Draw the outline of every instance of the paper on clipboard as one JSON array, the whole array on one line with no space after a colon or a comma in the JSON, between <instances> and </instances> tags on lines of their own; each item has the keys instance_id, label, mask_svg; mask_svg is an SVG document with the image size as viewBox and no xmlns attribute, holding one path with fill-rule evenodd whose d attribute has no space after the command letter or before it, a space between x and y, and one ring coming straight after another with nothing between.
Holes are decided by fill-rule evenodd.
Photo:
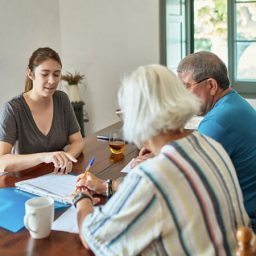
<instances>
[{"instance_id":1,"label":"paper on clipboard","mask_svg":"<svg viewBox=\"0 0 256 256\"><path fill-rule=\"evenodd\" d=\"M47 174L39 177L21 181L15 183L16 188L36 195L50 197L54 199L55 201L60 202L66 204L71 204L72 202L72 198L71 194L72 194L76 185L76 183L77 177L73 175L62 175L54 174L50 173L52 174Z\"/></svg>"},{"instance_id":2,"label":"paper on clipboard","mask_svg":"<svg viewBox=\"0 0 256 256\"><path fill-rule=\"evenodd\" d=\"M130 166L131 164L134 160L134 158L120 171L124 173L129 173L132 169Z\"/></svg>"},{"instance_id":3,"label":"paper on clipboard","mask_svg":"<svg viewBox=\"0 0 256 256\"><path fill-rule=\"evenodd\" d=\"M196 130L198 127L203 118L202 116L194 116L186 123L184 128L188 130Z\"/></svg>"},{"instance_id":4,"label":"paper on clipboard","mask_svg":"<svg viewBox=\"0 0 256 256\"><path fill-rule=\"evenodd\" d=\"M77 222L77 211L75 207L73 206L71 206L68 210L64 212L61 216L54 221L52 225L52 230L63 231L71 233L79 233L79 230Z\"/></svg>"}]
</instances>

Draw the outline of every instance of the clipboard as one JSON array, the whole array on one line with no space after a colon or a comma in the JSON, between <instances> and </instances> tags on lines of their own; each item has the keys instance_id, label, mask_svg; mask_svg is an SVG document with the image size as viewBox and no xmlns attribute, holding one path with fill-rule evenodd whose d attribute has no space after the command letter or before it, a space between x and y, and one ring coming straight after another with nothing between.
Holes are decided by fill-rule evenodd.
<instances>
[{"instance_id":1,"label":"clipboard","mask_svg":"<svg viewBox=\"0 0 256 256\"><path fill-rule=\"evenodd\" d=\"M70 205L72 204L72 194L74 191L76 184L77 178L78 177L70 174L64 175L60 175L52 173L44 175L38 177L20 181L15 183L15 187L20 190L28 192L36 195L48 197L52 198L55 201Z\"/></svg>"}]
</instances>

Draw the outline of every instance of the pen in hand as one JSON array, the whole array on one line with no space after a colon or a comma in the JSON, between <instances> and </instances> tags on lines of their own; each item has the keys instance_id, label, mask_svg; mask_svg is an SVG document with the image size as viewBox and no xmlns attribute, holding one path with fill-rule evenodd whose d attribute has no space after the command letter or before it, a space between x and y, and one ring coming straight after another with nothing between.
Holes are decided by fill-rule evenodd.
<instances>
[{"instance_id":1,"label":"pen in hand","mask_svg":"<svg viewBox=\"0 0 256 256\"><path fill-rule=\"evenodd\" d=\"M82 176L82 180L84 178L87 172L89 172L89 171L95 160L95 158L92 158L89 162L86 168L85 169L85 170Z\"/></svg>"},{"instance_id":2,"label":"pen in hand","mask_svg":"<svg viewBox=\"0 0 256 256\"><path fill-rule=\"evenodd\" d=\"M85 177L87 173L87 171L88 173L95 160L95 158L92 158L89 162L85 169L84 173L82 174L81 179L85 178ZM77 191L81 191L81 188L77 187L76 190Z\"/></svg>"}]
</instances>

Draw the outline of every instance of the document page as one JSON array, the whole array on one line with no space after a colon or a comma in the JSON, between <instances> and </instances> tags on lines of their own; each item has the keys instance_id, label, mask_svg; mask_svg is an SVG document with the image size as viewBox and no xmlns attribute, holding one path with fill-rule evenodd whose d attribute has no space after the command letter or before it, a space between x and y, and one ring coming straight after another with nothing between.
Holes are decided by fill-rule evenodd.
<instances>
[{"instance_id":1,"label":"document page","mask_svg":"<svg viewBox=\"0 0 256 256\"><path fill-rule=\"evenodd\" d=\"M68 210L64 212L61 216L54 221L52 225L52 230L63 231L73 233L79 233L79 231L77 221L77 212L75 207L73 206L71 206Z\"/></svg>"},{"instance_id":2,"label":"document page","mask_svg":"<svg viewBox=\"0 0 256 256\"><path fill-rule=\"evenodd\" d=\"M134 159L134 157L121 171L121 172L128 173L133 169L131 168L130 165Z\"/></svg>"},{"instance_id":3,"label":"document page","mask_svg":"<svg viewBox=\"0 0 256 256\"><path fill-rule=\"evenodd\" d=\"M75 188L77 177L73 175L60 175L51 173L51 174L44 175L39 177L26 180L18 182L15 183L16 188L38 195L43 196L47 196L51 197L55 200L60 201L66 201L66 198L69 198L70 196L73 192ZM70 199L67 199L68 202L69 200Z\"/></svg>"},{"instance_id":4,"label":"document page","mask_svg":"<svg viewBox=\"0 0 256 256\"><path fill-rule=\"evenodd\" d=\"M190 130L196 130L198 127L203 118L202 116L193 116L186 124L184 128Z\"/></svg>"}]
</instances>

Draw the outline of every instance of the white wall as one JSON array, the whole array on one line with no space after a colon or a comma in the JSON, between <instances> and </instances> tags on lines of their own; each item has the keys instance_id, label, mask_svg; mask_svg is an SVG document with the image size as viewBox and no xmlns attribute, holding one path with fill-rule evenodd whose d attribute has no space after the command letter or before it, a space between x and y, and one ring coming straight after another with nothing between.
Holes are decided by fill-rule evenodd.
<instances>
[{"instance_id":1,"label":"white wall","mask_svg":"<svg viewBox=\"0 0 256 256\"><path fill-rule=\"evenodd\" d=\"M28 60L32 52L38 47L48 45L60 52L59 9L58 1L46 0L42 1L28 0L0 0L0 80L1 91L0 98L0 105L1 105L12 97L18 95L23 91L26 68L28 64Z\"/></svg>"},{"instance_id":2,"label":"white wall","mask_svg":"<svg viewBox=\"0 0 256 256\"><path fill-rule=\"evenodd\" d=\"M153 0L62 0L58 1L46 0L42 1L28 0L0 0L0 66L1 88L9 88L0 95L0 104L22 91L23 87L26 65L31 54L38 46L49 46L57 50L61 54L63 65L63 73L78 71L86 76L86 88L80 86L82 98L85 102L90 121L86 125L86 134L94 132L118 120L114 112L117 107L116 97L121 78L125 73L134 69L139 65L153 63L159 63L159 0ZM61 88L65 90L63 82Z\"/></svg>"},{"instance_id":3,"label":"white wall","mask_svg":"<svg viewBox=\"0 0 256 256\"><path fill-rule=\"evenodd\" d=\"M247 100L252 106L256 111L256 99L247 99Z\"/></svg>"},{"instance_id":4,"label":"white wall","mask_svg":"<svg viewBox=\"0 0 256 256\"><path fill-rule=\"evenodd\" d=\"M106 126L118 120L115 114L115 110L117 107L116 97L121 78L125 72L129 71L142 64L155 63L159 63L159 26L158 1L156 0L92 0L78 0L72 1L73 7L70 6L70 0L60 0L61 26L61 39L63 58L65 65L65 71L76 70L87 75L87 85L86 89L81 87L82 96L86 104L86 109L88 110L90 122L86 126L87 130L94 131Z\"/></svg>"}]
</instances>

